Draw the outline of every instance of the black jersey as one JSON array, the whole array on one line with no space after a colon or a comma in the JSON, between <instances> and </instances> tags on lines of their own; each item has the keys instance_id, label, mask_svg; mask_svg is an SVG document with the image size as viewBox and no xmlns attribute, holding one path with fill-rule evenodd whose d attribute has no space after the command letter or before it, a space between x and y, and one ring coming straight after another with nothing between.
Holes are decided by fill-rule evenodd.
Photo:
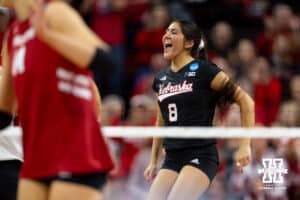
<instances>
[{"instance_id":1,"label":"black jersey","mask_svg":"<svg viewBox=\"0 0 300 200\"><path fill-rule=\"evenodd\" d=\"M215 76L220 70L217 66L209 61L195 60L185 66L177 72L173 72L170 67L166 68L156 75L153 84L153 88L157 93L159 106L166 126L212 126L213 117L217 99L215 93L210 86L211 82ZM166 138L164 141L164 148L169 149L184 148L194 146L201 146L216 143L215 139L186 139Z\"/></svg>"}]
</instances>

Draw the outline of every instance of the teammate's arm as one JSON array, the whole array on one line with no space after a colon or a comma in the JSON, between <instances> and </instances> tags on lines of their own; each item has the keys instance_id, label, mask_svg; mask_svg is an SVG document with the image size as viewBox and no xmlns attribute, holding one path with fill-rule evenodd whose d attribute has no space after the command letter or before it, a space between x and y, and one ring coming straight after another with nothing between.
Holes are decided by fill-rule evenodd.
<instances>
[{"instance_id":1,"label":"teammate's arm","mask_svg":"<svg viewBox=\"0 0 300 200\"><path fill-rule=\"evenodd\" d=\"M162 144L163 138L158 137L154 137L153 139L152 146L151 157L150 162L144 173L144 175L147 181L152 181L156 175L157 165L162 152ZM159 106L157 106L157 113L156 126L163 126L164 124L164 120L163 120L161 112Z\"/></svg>"},{"instance_id":2,"label":"teammate's arm","mask_svg":"<svg viewBox=\"0 0 300 200\"><path fill-rule=\"evenodd\" d=\"M1 55L2 57L2 62L3 66L2 75L0 81L0 129L2 129L8 126L11 122L13 117L13 113L15 109L16 105L15 95L14 90L12 84L12 78L10 72L8 56L7 47L7 41L5 38Z\"/></svg>"},{"instance_id":3,"label":"teammate's arm","mask_svg":"<svg viewBox=\"0 0 300 200\"><path fill-rule=\"evenodd\" d=\"M228 97L226 97L229 101L236 102L240 106L241 124L244 127L253 127L255 122L254 102L250 96L241 88L233 83L229 78L224 72L219 72L211 82L211 88L217 91L222 91L220 92ZM246 166L249 162L251 158L250 147L250 138L241 138L240 141L240 146L238 150L235 155L236 163L238 167L242 167Z\"/></svg>"},{"instance_id":4,"label":"teammate's arm","mask_svg":"<svg viewBox=\"0 0 300 200\"><path fill-rule=\"evenodd\" d=\"M96 50L101 50L102 57L105 52L109 50L109 46L102 40L93 33L87 26L79 15L75 10L65 3L61 1L54 1L49 3L45 9L41 4L37 6L31 19L31 25L35 28L37 36L48 45L67 59L79 67L85 68L91 63L96 54Z\"/></svg>"}]
</instances>

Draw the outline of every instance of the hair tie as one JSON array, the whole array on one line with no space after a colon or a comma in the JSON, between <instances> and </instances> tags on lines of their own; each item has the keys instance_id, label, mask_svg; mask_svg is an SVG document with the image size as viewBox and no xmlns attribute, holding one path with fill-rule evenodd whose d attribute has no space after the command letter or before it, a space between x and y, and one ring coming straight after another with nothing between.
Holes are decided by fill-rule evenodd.
<instances>
[{"instance_id":1,"label":"hair tie","mask_svg":"<svg viewBox=\"0 0 300 200\"><path fill-rule=\"evenodd\" d=\"M199 50L202 50L205 46L203 39L201 39L198 47Z\"/></svg>"}]
</instances>

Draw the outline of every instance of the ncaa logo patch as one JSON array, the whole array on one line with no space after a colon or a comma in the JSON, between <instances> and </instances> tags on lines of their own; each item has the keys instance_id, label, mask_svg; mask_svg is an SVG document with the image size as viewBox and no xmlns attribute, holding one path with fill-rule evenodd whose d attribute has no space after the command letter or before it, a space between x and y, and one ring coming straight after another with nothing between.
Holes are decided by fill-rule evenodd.
<instances>
[{"instance_id":1,"label":"ncaa logo patch","mask_svg":"<svg viewBox=\"0 0 300 200\"><path fill-rule=\"evenodd\" d=\"M189 68L191 71L195 71L199 68L199 64L198 63L194 63L190 65Z\"/></svg>"}]
</instances>

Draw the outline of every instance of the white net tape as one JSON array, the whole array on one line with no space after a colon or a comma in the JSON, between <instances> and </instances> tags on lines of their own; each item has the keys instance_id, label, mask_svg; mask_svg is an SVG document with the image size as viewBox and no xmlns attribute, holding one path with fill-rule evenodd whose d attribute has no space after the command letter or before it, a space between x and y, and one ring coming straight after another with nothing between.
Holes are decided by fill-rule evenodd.
<instances>
[{"instance_id":1,"label":"white net tape","mask_svg":"<svg viewBox=\"0 0 300 200\"><path fill-rule=\"evenodd\" d=\"M215 127L165 127L125 127L119 126L117 127L106 127L102 128L104 134L109 137L123 137L134 138L157 137L166 137L189 138L240 138L244 137L259 138L280 138L284 137L289 138L300 138L300 128L284 128L276 127L269 128L265 127L257 128L249 128ZM3 131L0 134L10 134L18 136L21 132L21 129L16 127L12 127Z\"/></svg>"}]
</instances>

